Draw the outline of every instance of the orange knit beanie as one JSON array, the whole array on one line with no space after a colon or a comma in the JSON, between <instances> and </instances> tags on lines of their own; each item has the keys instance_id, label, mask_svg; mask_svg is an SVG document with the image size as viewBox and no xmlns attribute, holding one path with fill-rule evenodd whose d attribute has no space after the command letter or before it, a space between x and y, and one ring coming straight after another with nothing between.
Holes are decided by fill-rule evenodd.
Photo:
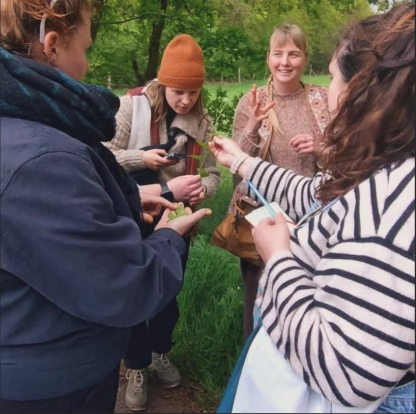
<instances>
[{"instance_id":1,"label":"orange knit beanie","mask_svg":"<svg viewBox=\"0 0 416 414\"><path fill-rule=\"evenodd\" d=\"M203 60L203 53L201 48L192 36L183 34L178 36L171 41L165 49L158 75L158 82L166 87L185 89L201 89L205 81L205 70Z\"/></svg>"}]
</instances>

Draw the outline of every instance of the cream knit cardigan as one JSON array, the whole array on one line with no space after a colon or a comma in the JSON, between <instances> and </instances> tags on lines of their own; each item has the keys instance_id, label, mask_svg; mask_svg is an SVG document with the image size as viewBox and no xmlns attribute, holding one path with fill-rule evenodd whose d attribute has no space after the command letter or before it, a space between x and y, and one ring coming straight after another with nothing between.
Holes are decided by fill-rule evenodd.
<instances>
[{"instance_id":1,"label":"cream knit cardigan","mask_svg":"<svg viewBox=\"0 0 416 414\"><path fill-rule=\"evenodd\" d=\"M124 167L127 172L131 172L136 170L145 169L143 158L144 151L139 148L129 148L131 130L134 119L141 115L134 112L133 98L125 94L120 100L120 108L116 116L117 125L115 137L109 142L103 144L113 152L118 162ZM203 142L209 142L212 126L212 122L209 118L201 121L199 116L193 113L183 116L177 115L169 129L178 128L181 132L176 135L176 144L172 149L171 153L179 153L186 152L186 145L188 141L187 135L193 137L196 141ZM220 178L220 173L216 166L216 161L214 156L210 153L207 157L204 167L210 174L210 176L202 179L202 183L207 189L206 197L212 197L216 192ZM160 182L167 182L174 178L181 176L185 174L185 160L174 166L160 170ZM168 132L165 119L159 123L159 130L160 144L168 143ZM146 95L149 100L149 105L153 104L152 98Z\"/></svg>"}]
</instances>

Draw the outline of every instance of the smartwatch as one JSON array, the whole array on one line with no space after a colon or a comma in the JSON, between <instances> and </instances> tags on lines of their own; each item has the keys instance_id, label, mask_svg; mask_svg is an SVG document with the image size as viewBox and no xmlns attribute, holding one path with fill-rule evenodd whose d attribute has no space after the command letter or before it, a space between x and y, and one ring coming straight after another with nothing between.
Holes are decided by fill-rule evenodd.
<instances>
[{"instance_id":1,"label":"smartwatch","mask_svg":"<svg viewBox=\"0 0 416 414\"><path fill-rule=\"evenodd\" d=\"M162 183L161 186L161 197L162 197L168 201L173 203L175 200L175 198L173 192L171 192L166 183Z\"/></svg>"}]
</instances>

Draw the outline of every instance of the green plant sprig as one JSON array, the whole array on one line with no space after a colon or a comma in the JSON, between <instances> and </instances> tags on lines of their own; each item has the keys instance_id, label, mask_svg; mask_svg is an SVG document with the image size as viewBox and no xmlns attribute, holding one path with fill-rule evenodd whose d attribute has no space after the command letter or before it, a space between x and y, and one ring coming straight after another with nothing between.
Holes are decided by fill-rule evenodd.
<instances>
[{"instance_id":1,"label":"green plant sprig","mask_svg":"<svg viewBox=\"0 0 416 414\"><path fill-rule=\"evenodd\" d=\"M203 178L205 178L210 176L210 172L205 169L204 166L207 158L210 152L209 144L205 142L197 142L197 143L201 148L205 150L203 155L196 155L188 156L191 158L200 162L199 163L198 174Z\"/></svg>"},{"instance_id":2,"label":"green plant sprig","mask_svg":"<svg viewBox=\"0 0 416 414\"><path fill-rule=\"evenodd\" d=\"M183 204L179 204L179 205L175 211L173 211L168 215L169 221L175 220L175 219L186 216L188 215Z\"/></svg>"}]
</instances>

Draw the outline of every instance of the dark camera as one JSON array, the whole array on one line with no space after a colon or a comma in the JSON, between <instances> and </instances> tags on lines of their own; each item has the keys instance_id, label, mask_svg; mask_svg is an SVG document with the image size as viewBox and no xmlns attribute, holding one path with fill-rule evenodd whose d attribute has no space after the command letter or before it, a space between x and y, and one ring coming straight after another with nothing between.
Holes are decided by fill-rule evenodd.
<instances>
[{"instance_id":1,"label":"dark camera","mask_svg":"<svg viewBox=\"0 0 416 414\"><path fill-rule=\"evenodd\" d=\"M168 154L165 158L168 160L173 160L178 161L183 160L187 158L187 154L183 154L179 153L176 154L172 153L173 154Z\"/></svg>"}]
</instances>

